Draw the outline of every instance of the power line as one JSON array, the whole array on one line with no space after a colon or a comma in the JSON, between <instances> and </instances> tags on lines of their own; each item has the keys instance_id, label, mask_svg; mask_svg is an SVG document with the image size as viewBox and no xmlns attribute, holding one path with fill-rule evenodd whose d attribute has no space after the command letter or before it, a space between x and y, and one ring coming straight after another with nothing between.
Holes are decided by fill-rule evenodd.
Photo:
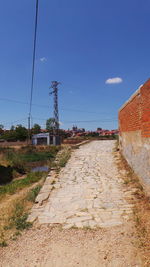
<instances>
[{"instance_id":1,"label":"power line","mask_svg":"<svg viewBox=\"0 0 150 267\"><path fill-rule=\"evenodd\" d=\"M101 115L103 114L107 114L109 113L103 112L90 111L84 110L82 110L78 109L80 110L76 109L66 108L61 107L63 108L59 108L63 111L69 111L82 113L97 114ZM29 105L29 102L26 102L18 100L5 98L0 98L0 101L5 101L12 102L16 103L21 104ZM32 103L32 106L35 106L43 108L48 108L49 110L49 106L48 105L44 105L40 104Z\"/></svg>"},{"instance_id":2,"label":"power line","mask_svg":"<svg viewBox=\"0 0 150 267\"><path fill-rule=\"evenodd\" d=\"M63 121L61 122L68 123L77 123L92 122L111 122L119 120L116 118L112 118L112 119L98 120L90 120L76 121ZM36 120L46 121L48 119L34 117L32 118Z\"/></svg>"},{"instance_id":3,"label":"power line","mask_svg":"<svg viewBox=\"0 0 150 267\"><path fill-rule=\"evenodd\" d=\"M22 118L14 121L6 122L2 122L2 124L6 125L4 126L8 125L12 125L18 122L27 121L27 116L26 118Z\"/></svg>"},{"instance_id":4,"label":"power line","mask_svg":"<svg viewBox=\"0 0 150 267\"><path fill-rule=\"evenodd\" d=\"M0 98L0 101L6 101L15 103L29 105L29 102L26 102L18 100L5 98ZM47 105L38 104L32 103L32 106L42 107L45 108L49 108L49 106Z\"/></svg>"}]
</instances>

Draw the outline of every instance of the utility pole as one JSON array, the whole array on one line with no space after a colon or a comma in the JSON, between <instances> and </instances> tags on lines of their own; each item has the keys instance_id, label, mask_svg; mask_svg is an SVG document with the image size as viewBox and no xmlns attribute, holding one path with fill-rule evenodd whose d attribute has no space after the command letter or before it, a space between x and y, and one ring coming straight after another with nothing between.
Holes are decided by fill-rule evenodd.
<instances>
[{"instance_id":1,"label":"utility pole","mask_svg":"<svg viewBox=\"0 0 150 267\"><path fill-rule=\"evenodd\" d=\"M50 88L54 89L52 90L54 91L50 92L50 96L52 93L54 96L54 120L55 118L54 124L54 128L55 136L59 129L59 119L58 104L58 87L57 87L60 83L61 82L53 81L51 82L52 84Z\"/></svg>"},{"instance_id":2,"label":"utility pole","mask_svg":"<svg viewBox=\"0 0 150 267\"><path fill-rule=\"evenodd\" d=\"M29 113L28 120L28 134L27 143L30 144L31 134L31 117Z\"/></svg>"},{"instance_id":3,"label":"utility pole","mask_svg":"<svg viewBox=\"0 0 150 267\"><path fill-rule=\"evenodd\" d=\"M30 102L29 108L28 123L28 141L30 144L31 136L31 115L32 107L33 91L34 83L35 69L35 65L36 49L37 33L38 20L39 0L35 0L36 4L35 11L35 18L34 35L33 46L32 63L32 70L31 81L31 85Z\"/></svg>"}]
</instances>

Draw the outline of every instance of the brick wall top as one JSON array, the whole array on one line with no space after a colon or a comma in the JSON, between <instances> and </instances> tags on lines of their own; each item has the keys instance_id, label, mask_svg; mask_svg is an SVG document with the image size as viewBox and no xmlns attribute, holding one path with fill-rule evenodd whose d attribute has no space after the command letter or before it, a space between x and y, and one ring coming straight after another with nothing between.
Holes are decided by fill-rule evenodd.
<instances>
[{"instance_id":1,"label":"brick wall top","mask_svg":"<svg viewBox=\"0 0 150 267\"><path fill-rule=\"evenodd\" d=\"M132 131L141 130L141 133L142 137L150 137L150 78L144 85L140 86L136 92L130 97L128 101L126 101L119 111L119 122L120 132L125 132Z\"/></svg>"},{"instance_id":2,"label":"brick wall top","mask_svg":"<svg viewBox=\"0 0 150 267\"><path fill-rule=\"evenodd\" d=\"M121 107L119 110L119 112L127 106L139 93L140 95L140 88L138 88L131 96ZM142 86L142 85L141 84L141 86Z\"/></svg>"}]
</instances>

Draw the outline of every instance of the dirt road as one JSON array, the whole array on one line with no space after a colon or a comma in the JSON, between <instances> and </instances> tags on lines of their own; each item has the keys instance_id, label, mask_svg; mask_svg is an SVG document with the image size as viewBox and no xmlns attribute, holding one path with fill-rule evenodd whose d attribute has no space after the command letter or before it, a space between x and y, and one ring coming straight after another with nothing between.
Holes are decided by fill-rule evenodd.
<instances>
[{"instance_id":1,"label":"dirt road","mask_svg":"<svg viewBox=\"0 0 150 267\"><path fill-rule=\"evenodd\" d=\"M1 249L1 253L0 266L9 267L31 267L35 266L42 267L73 267L77 266L84 267L121 267L134 266L138 267L143 266L140 259L136 246L136 237L132 212L134 204L128 203L126 196L128 192L124 188L123 181L118 170L113 153L115 141L94 141L81 147L73 152L71 158L64 169L60 172L58 182L54 185L55 189L52 192L45 206L38 214L38 222L29 230L25 232L17 241L13 242L6 248Z\"/></svg>"}]
</instances>

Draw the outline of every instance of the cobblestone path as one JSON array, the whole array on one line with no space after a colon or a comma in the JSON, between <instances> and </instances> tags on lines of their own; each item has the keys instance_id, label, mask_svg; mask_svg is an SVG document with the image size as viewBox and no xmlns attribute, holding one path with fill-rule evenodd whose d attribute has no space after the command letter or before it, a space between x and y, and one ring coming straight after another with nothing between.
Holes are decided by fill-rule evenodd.
<instances>
[{"instance_id":1,"label":"cobblestone path","mask_svg":"<svg viewBox=\"0 0 150 267\"><path fill-rule=\"evenodd\" d=\"M22 234L16 241L12 241L8 247L4 248L0 248L0 266L11 267L95 267L141 267L146 265L142 263L141 253L138 247L139 242L132 214L132 205L127 202L134 203L132 192L129 188L122 184L125 170L118 171L116 163L118 152L115 159L113 149L116 141L108 141L94 141L88 144L82 146L78 149L73 151L72 155L65 168L62 169L58 176L55 177L55 172L51 171L46 180L45 183L36 199L36 202L29 217L29 221L33 221L37 219L32 228ZM61 227L50 227L57 225Z\"/></svg>"},{"instance_id":2,"label":"cobblestone path","mask_svg":"<svg viewBox=\"0 0 150 267\"><path fill-rule=\"evenodd\" d=\"M127 220L132 212L132 204L128 204L125 198L122 188L122 182L112 153L116 141L94 141L81 147L73 152L71 158L61 172L57 181L54 185L54 189L51 194L44 208L39 212L38 219L41 224L45 223L52 224L61 224L65 228L77 227L79 228L88 227L92 228L99 227L110 227L123 224L124 220Z\"/></svg>"}]
</instances>

